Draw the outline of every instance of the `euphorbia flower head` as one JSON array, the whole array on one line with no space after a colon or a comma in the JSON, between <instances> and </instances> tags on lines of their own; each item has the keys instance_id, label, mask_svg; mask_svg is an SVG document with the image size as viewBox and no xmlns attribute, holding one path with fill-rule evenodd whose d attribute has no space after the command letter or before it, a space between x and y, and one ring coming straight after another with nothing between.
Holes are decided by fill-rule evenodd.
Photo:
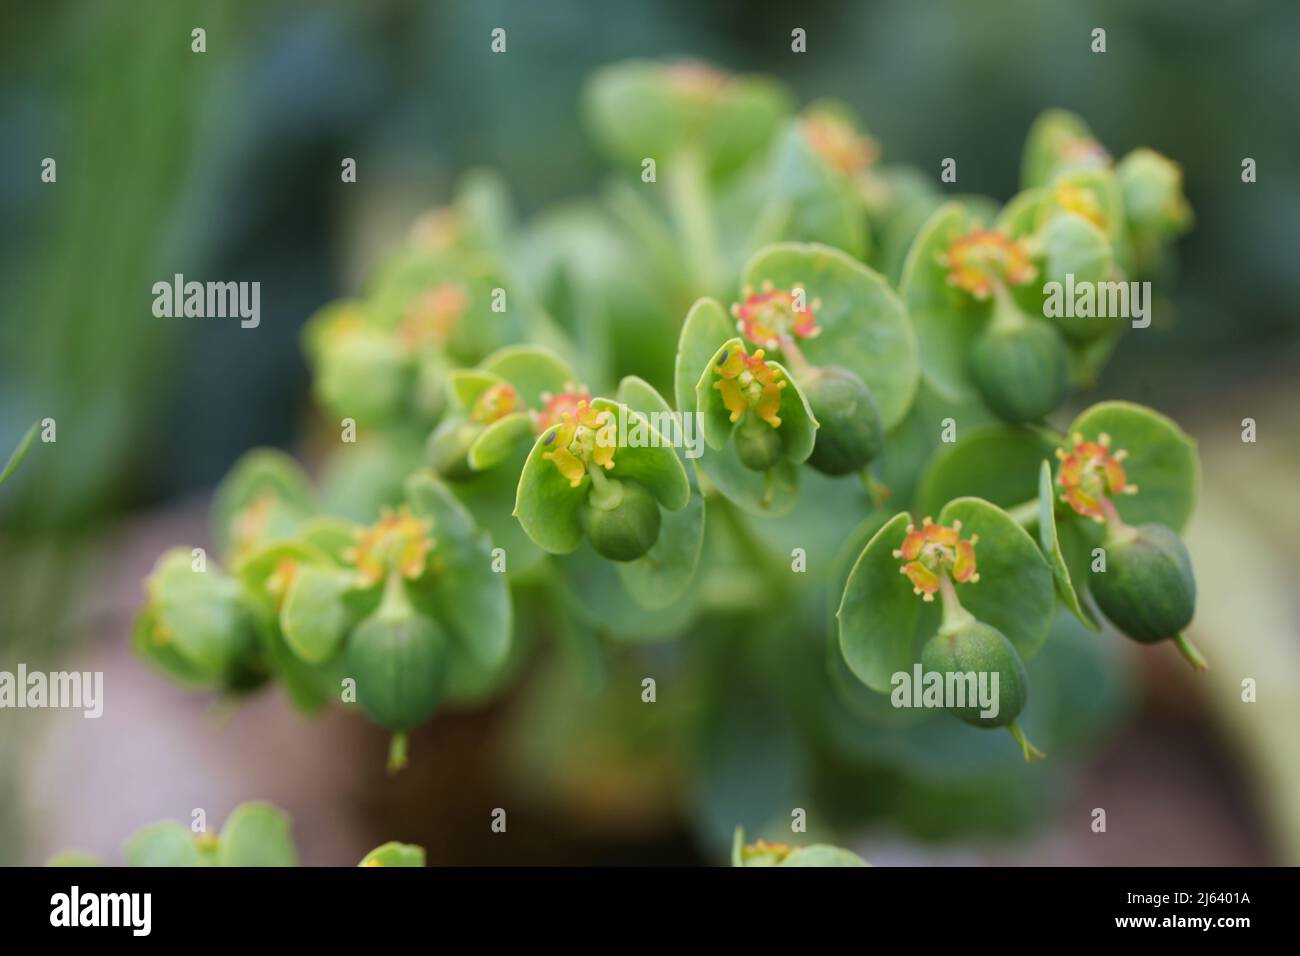
<instances>
[{"instance_id":1,"label":"euphorbia flower head","mask_svg":"<svg viewBox=\"0 0 1300 956\"><path fill-rule=\"evenodd\" d=\"M856 176L865 171L874 163L879 153L876 143L869 137L858 133L848 121L829 112L816 111L804 116L800 122L800 127L812 150L828 165L849 176Z\"/></svg>"},{"instance_id":2,"label":"euphorbia flower head","mask_svg":"<svg viewBox=\"0 0 1300 956\"><path fill-rule=\"evenodd\" d=\"M536 415L537 433L542 434L552 426L562 421L565 414L576 414L580 403L590 403L590 394L586 386L576 386L571 383L566 383L564 391L557 394L543 392L541 397L544 403L542 410Z\"/></svg>"},{"instance_id":3,"label":"euphorbia flower head","mask_svg":"<svg viewBox=\"0 0 1300 956\"><path fill-rule=\"evenodd\" d=\"M443 283L421 293L408 306L402 318L399 334L403 346L410 352L429 347L441 347L446 342L468 306L468 297L464 289L457 284Z\"/></svg>"},{"instance_id":4,"label":"euphorbia flower head","mask_svg":"<svg viewBox=\"0 0 1300 956\"><path fill-rule=\"evenodd\" d=\"M988 298L998 284L1022 285L1032 280L1037 273L1030 259L1028 243L1026 239L1013 239L998 230L977 229L954 238L946 254L940 256L941 263L949 269L948 282L980 300Z\"/></svg>"},{"instance_id":5,"label":"euphorbia flower head","mask_svg":"<svg viewBox=\"0 0 1300 956\"><path fill-rule=\"evenodd\" d=\"M732 304L731 313L737 320L737 326L742 335L751 342L769 349L778 349L795 339L805 339L817 336L821 330L816 321L815 311L822 305L818 298L808 302L803 287L797 283L790 290L776 289L770 281L764 281L759 292L755 293L751 286L746 286L744 301Z\"/></svg>"},{"instance_id":6,"label":"euphorbia flower head","mask_svg":"<svg viewBox=\"0 0 1300 956\"><path fill-rule=\"evenodd\" d=\"M1052 191L1053 202L1062 209L1077 215L1104 231L1108 226L1106 215L1093 193L1089 190L1069 182L1061 182Z\"/></svg>"},{"instance_id":7,"label":"euphorbia flower head","mask_svg":"<svg viewBox=\"0 0 1300 956\"><path fill-rule=\"evenodd\" d=\"M617 444L617 435L612 412L594 410L586 399L580 399L573 410L561 412L561 422L542 441L550 450L543 453L543 458L550 460L575 489L580 485L589 463L608 470L614 469L614 456Z\"/></svg>"},{"instance_id":8,"label":"euphorbia flower head","mask_svg":"<svg viewBox=\"0 0 1300 956\"><path fill-rule=\"evenodd\" d=\"M955 521L951 527L935 524L930 517L926 517L920 529L909 523L902 545L893 551L893 557L905 560L899 572L907 575L913 586L913 591L927 602L933 601L934 595L940 588L941 576L947 574L957 583L978 583L974 548L978 541L978 534L963 541L960 537L961 521Z\"/></svg>"},{"instance_id":9,"label":"euphorbia flower head","mask_svg":"<svg viewBox=\"0 0 1300 956\"><path fill-rule=\"evenodd\" d=\"M757 416L775 429L782 423L778 413L781 401L781 391L788 385L779 371L764 360L764 350L759 349L751 356L741 347L725 351L713 368L718 378L712 386L719 391L733 423L738 421L745 412L752 408Z\"/></svg>"},{"instance_id":10,"label":"euphorbia flower head","mask_svg":"<svg viewBox=\"0 0 1300 956\"><path fill-rule=\"evenodd\" d=\"M1064 490L1059 498L1079 514L1099 522L1105 521L1107 516L1108 496L1118 494L1137 494L1137 486L1128 482L1122 462L1127 456L1127 450L1111 450L1111 436L1104 432L1099 434L1097 440L1085 440L1082 434L1076 433L1072 438L1073 444L1070 449L1058 449L1056 454L1060 462L1056 483Z\"/></svg>"},{"instance_id":11,"label":"euphorbia flower head","mask_svg":"<svg viewBox=\"0 0 1300 956\"><path fill-rule=\"evenodd\" d=\"M408 579L416 579L425 572L434 543L431 533L433 529L432 521L414 516L404 504L397 511L387 508L382 512L380 520L370 527L357 531L357 545L345 552L344 557L355 565L361 585L369 587L384 581L389 571L396 571Z\"/></svg>"},{"instance_id":12,"label":"euphorbia flower head","mask_svg":"<svg viewBox=\"0 0 1300 956\"><path fill-rule=\"evenodd\" d=\"M471 421L486 425L497 421L516 410L519 403L519 395L515 388L508 383L502 382L490 386L481 393L475 401L469 415Z\"/></svg>"}]
</instances>

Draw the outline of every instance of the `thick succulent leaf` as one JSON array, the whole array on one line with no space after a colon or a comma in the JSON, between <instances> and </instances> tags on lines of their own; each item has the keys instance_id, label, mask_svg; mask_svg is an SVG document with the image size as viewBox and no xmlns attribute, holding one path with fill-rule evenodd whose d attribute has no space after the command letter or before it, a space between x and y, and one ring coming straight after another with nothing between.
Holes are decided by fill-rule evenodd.
<instances>
[{"instance_id":1,"label":"thick succulent leaf","mask_svg":"<svg viewBox=\"0 0 1300 956\"><path fill-rule=\"evenodd\" d=\"M911 519L905 511L894 516L868 542L850 573L837 614L840 647L846 662L855 676L873 690L884 694L890 690L892 674L909 669L919 657L921 644L937 630L940 615L935 604L924 602L915 594L892 552L901 546Z\"/></svg>"},{"instance_id":2,"label":"thick succulent leaf","mask_svg":"<svg viewBox=\"0 0 1300 956\"><path fill-rule=\"evenodd\" d=\"M505 575L492 570L492 544L490 538L476 526L470 513L445 486L430 474L418 473L407 480L407 495L414 513L433 518L435 546L431 596L438 620L448 627L461 646L485 667L497 667L505 660L511 641L511 603Z\"/></svg>"},{"instance_id":3,"label":"thick succulent leaf","mask_svg":"<svg viewBox=\"0 0 1300 956\"><path fill-rule=\"evenodd\" d=\"M0 470L0 486L15 472L29 452L39 428L39 423L33 423L17 444L5 464Z\"/></svg>"},{"instance_id":4,"label":"thick succulent leaf","mask_svg":"<svg viewBox=\"0 0 1300 956\"><path fill-rule=\"evenodd\" d=\"M362 867L423 867L427 864L425 850L420 846L395 842L386 843L369 852L358 865Z\"/></svg>"},{"instance_id":5,"label":"thick succulent leaf","mask_svg":"<svg viewBox=\"0 0 1300 956\"><path fill-rule=\"evenodd\" d=\"M1099 630L1099 625L1074 588L1070 572L1063 553L1056 523L1056 501L1051 464L1046 459L1041 463L1039 486L1039 510L1038 529L1039 543L1052 571L1055 590L1062 603L1085 625L1094 630Z\"/></svg>"},{"instance_id":6,"label":"thick succulent leaf","mask_svg":"<svg viewBox=\"0 0 1300 956\"><path fill-rule=\"evenodd\" d=\"M675 368L674 390L678 410L685 412L698 409L696 386L723 343L735 336L736 323L716 300L703 298L695 302L684 320L679 337Z\"/></svg>"},{"instance_id":7,"label":"thick succulent leaf","mask_svg":"<svg viewBox=\"0 0 1300 956\"><path fill-rule=\"evenodd\" d=\"M484 428L471 445L467 454L468 465L477 472L493 468L510 458L516 446L532 437L534 427L532 417L526 412L508 414Z\"/></svg>"},{"instance_id":8,"label":"thick succulent leaf","mask_svg":"<svg viewBox=\"0 0 1300 956\"><path fill-rule=\"evenodd\" d=\"M297 854L291 833L291 822L285 812L266 802L249 802L236 807L227 819L220 834L218 848L218 865L246 867L292 867L298 864Z\"/></svg>"},{"instance_id":9,"label":"thick succulent leaf","mask_svg":"<svg viewBox=\"0 0 1300 956\"><path fill-rule=\"evenodd\" d=\"M544 405L543 393L559 394L576 381L574 373L568 364L551 350L539 346L527 345L514 345L498 350L481 363L481 368L498 376L508 382L516 389L527 406L536 410Z\"/></svg>"},{"instance_id":10,"label":"thick succulent leaf","mask_svg":"<svg viewBox=\"0 0 1300 956\"><path fill-rule=\"evenodd\" d=\"M915 508L921 516L937 514L944 504L958 497L971 496L983 498L1003 508L1009 508L1038 497L1037 472L1042 459L1052 454L1057 444L1045 433L1033 427L1001 425L967 428L958 420L958 442L942 444L932 457L921 478L916 491Z\"/></svg>"},{"instance_id":11,"label":"thick succulent leaf","mask_svg":"<svg viewBox=\"0 0 1300 956\"><path fill-rule=\"evenodd\" d=\"M530 539L542 549L553 554L567 554L577 548L584 539L578 512L586 500L590 478L584 476L577 487L573 487L551 462L543 457L556 437L559 425L548 428L539 436L525 462L519 479L513 513Z\"/></svg>"},{"instance_id":12,"label":"thick succulent leaf","mask_svg":"<svg viewBox=\"0 0 1300 956\"><path fill-rule=\"evenodd\" d=\"M970 212L959 203L949 202L937 209L918 232L908 252L903 268L900 290L920 343L920 362L926 379L933 388L945 397L956 400L975 395L976 391L967 371L967 358L975 336L983 325L989 310L987 303L979 303L948 282L948 268L942 260L954 239L973 228L977 224Z\"/></svg>"},{"instance_id":13,"label":"thick succulent leaf","mask_svg":"<svg viewBox=\"0 0 1300 956\"><path fill-rule=\"evenodd\" d=\"M470 409L481 394L488 389L505 381L502 377L484 369L475 368L471 369L452 369L447 374L447 385L454 400L461 409Z\"/></svg>"},{"instance_id":14,"label":"thick succulent leaf","mask_svg":"<svg viewBox=\"0 0 1300 956\"><path fill-rule=\"evenodd\" d=\"M225 555L292 536L313 509L313 495L305 473L294 459L282 452L272 449L255 449L242 456L216 489L213 507L213 533L221 554Z\"/></svg>"},{"instance_id":15,"label":"thick succulent leaf","mask_svg":"<svg viewBox=\"0 0 1300 956\"><path fill-rule=\"evenodd\" d=\"M634 479L647 488L664 508L670 511L679 511L686 507L691 493L686 471L680 459L667 439L650 422L645 416L620 403L598 397L591 402L594 409L616 415L617 447L614 457L613 476Z\"/></svg>"},{"instance_id":16,"label":"thick succulent leaf","mask_svg":"<svg viewBox=\"0 0 1300 956\"><path fill-rule=\"evenodd\" d=\"M124 843L125 864L130 867L196 867L202 865L201 855L193 836L187 828L174 821L164 821L143 827Z\"/></svg>"},{"instance_id":17,"label":"thick succulent leaf","mask_svg":"<svg viewBox=\"0 0 1300 956\"><path fill-rule=\"evenodd\" d=\"M1179 532L1184 528L1194 508L1199 486L1199 463L1195 442L1170 419L1149 408L1129 402L1109 401L1087 408L1070 426L1069 435L1081 434L1087 439L1097 439L1102 432L1111 435L1111 448L1129 452L1123 463L1129 482L1138 486L1137 494L1116 496L1114 502L1123 520L1131 524L1162 523Z\"/></svg>"},{"instance_id":18,"label":"thick succulent leaf","mask_svg":"<svg viewBox=\"0 0 1300 956\"><path fill-rule=\"evenodd\" d=\"M1095 143L1095 138L1087 125L1075 114L1059 109L1051 109L1042 113L1035 121L1028 134L1022 160L1021 189L1047 185L1060 171L1072 168L1084 168L1106 162L1104 153L1086 148L1088 143Z\"/></svg>"},{"instance_id":19,"label":"thick succulent leaf","mask_svg":"<svg viewBox=\"0 0 1300 956\"><path fill-rule=\"evenodd\" d=\"M1052 572L1037 545L1024 529L1003 510L980 498L966 497L951 501L940 513L938 523L949 526L960 520L962 537L979 536L976 554L980 581L958 586L958 594L963 606L980 620L995 627L1005 635L1026 662L1033 658L1046 638L1055 606Z\"/></svg>"},{"instance_id":20,"label":"thick succulent leaf","mask_svg":"<svg viewBox=\"0 0 1300 956\"><path fill-rule=\"evenodd\" d=\"M298 568L284 600L279 619L284 638L290 649L306 663L321 664L334 657L341 648L344 637L355 621L344 598L351 585L349 577L342 571L327 567L305 565Z\"/></svg>"},{"instance_id":21,"label":"thick succulent leaf","mask_svg":"<svg viewBox=\"0 0 1300 956\"><path fill-rule=\"evenodd\" d=\"M780 289L804 288L809 302L821 299L815 318L822 331L816 337L799 341L807 360L816 365L844 367L858 375L872 392L887 428L901 421L912 404L920 373L916 338L907 311L884 277L838 250L814 244L778 243L759 250L746 265L742 282L757 289L767 280Z\"/></svg>"}]
</instances>

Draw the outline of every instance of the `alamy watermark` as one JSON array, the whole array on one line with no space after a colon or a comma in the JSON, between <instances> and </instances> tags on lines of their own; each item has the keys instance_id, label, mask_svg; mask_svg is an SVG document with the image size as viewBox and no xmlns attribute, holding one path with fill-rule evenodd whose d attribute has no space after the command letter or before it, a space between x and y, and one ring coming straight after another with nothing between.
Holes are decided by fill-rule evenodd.
<instances>
[{"instance_id":1,"label":"alamy watermark","mask_svg":"<svg viewBox=\"0 0 1300 956\"><path fill-rule=\"evenodd\" d=\"M1044 295L1043 314L1045 318L1114 318L1131 319L1133 328L1147 328L1151 321L1151 283L1147 281L1076 281L1073 273L1068 273L1064 283L1052 280L1043 286Z\"/></svg>"},{"instance_id":2,"label":"alamy watermark","mask_svg":"<svg viewBox=\"0 0 1300 956\"><path fill-rule=\"evenodd\" d=\"M704 448L703 427L703 414L699 412L660 411L644 413L632 412L625 406L619 404L616 415L605 409L606 417L594 430L595 445L601 447L667 447L682 448L686 458L696 459L702 456Z\"/></svg>"},{"instance_id":3,"label":"alamy watermark","mask_svg":"<svg viewBox=\"0 0 1300 956\"><path fill-rule=\"evenodd\" d=\"M996 718L1000 710L999 691L1000 676L998 671L987 672L983 671L953 672L925 671L920 663L916 663L911 673L904 671L894 672L890 682L894 688L889 699L895 708L927 708L946 709L979 707L979 717L989 719Z\"/></svg>"},{"instance_id":4,"label":"alamy watermark","mask_svg":"<svg viewBox=\"0 0 1300 956\"><path fill-rule=\"evenodd\" d=\"M26 664L20 663L16 672L0 671L0 709L40 709L44 708L63 709L81 709L85 719L97 719L102 715L104 701L103 690L104 672L54 672L28 671Z\"/></svg>"},{"instance_id":5,"label":"alamy watermark","mask_svg":"<svg viewBox=\"0 0 1300 956\"><path fill-rule=\"evenodd\" d=\"M154 317L163 318L191 317L196 318L228 318L239 317L241 328L256 328L260 323L260 282L185 281L183 274L177 273L170 282L165 280L156 282L151 286L154 299L152 309Z\"/></svg>"}]
</instances>

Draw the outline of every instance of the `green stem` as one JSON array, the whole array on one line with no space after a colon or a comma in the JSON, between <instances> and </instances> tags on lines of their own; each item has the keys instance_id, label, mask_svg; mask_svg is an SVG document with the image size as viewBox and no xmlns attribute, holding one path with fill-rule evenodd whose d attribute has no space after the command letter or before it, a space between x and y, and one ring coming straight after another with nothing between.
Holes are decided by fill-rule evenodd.
<instances>
[{"instance_id":1,"label":"green stem","mask_svg":"<svg viewBox=\"0 0 1300 956\"><path fill-rule=\"evenodd\" d=\"M715 295L721 287L723 271L717 238L712 216L712 207L702 159L694 152L686 148L670 158L667 179L669 204L684 247L688 267L692 269L697 295Z\"/></svg>"},{"instance_id":2,"label":"green stem","mask_svg":"<svg viewBox=\"0 0 1300 956\"><path fill-rule=\"evenodd\" d=\"M885 503L892 495L892 490L873 476L868 469L864 467L859 474L864 488L868 494L874 511L883 507Z\"/></svg>"},{"instance_id":3,"label":"green stem","mask_svg":"<svg viewBox=\"0 0 1300 956\"><path fill-rule=\"evenodd\" d=\"M1183 656L1189 661L1196 671L1207 671L1209 667L1208 663L1202 654L1190 641L1185 634L1180 634L1173 639L1175 645Z\"/></svg>"},{"instance_id":4,"label":"green stem","mask_svg":"<svg viewBox=\"0 0 1300 956\"><path fill-rule=\"evenodd\" d=\"M945 636L950 636L975 620L974 616L963 608L957 596L954 586L945 569L939 569L939 585L943 614L938 634Z\"/></svg>"},{"instance_id":5,"label":"green stem","mask_svg":"<svg viewBox=\"0 0 1300 956\"><path fill-rule=\"evenodd\" d=\"M394 774L405 768L408 763L408 738L406 732L400 731L393 734L390 743L387 767L389 774Z\"/></svg>"},{"instance_id":6,"label":"green stem","mask_svg":"<svg viewBox=\"0 0 1300 956\"><path fill-rule=\"evenodd\" d=\"M585 466L592 481L592 486L588 499L589 503L594 507L604 511L612 510L622 503L623 495L623 488L621 483L606 476L602 468L590 462Z\"/></svg>"},{"instance_id":7,"label":"green stem","mask_svg":"<svg viewBox=\"0 0 1300 956\"><path fill-rule=\"evenodd\" d=\"M1032 744L1017 723L1013 723L1007 728L1011 733L1020 747L1026 763L1031 762L1036 759L1043 759L1046 755Z\"/></svg>"}]
</instances>

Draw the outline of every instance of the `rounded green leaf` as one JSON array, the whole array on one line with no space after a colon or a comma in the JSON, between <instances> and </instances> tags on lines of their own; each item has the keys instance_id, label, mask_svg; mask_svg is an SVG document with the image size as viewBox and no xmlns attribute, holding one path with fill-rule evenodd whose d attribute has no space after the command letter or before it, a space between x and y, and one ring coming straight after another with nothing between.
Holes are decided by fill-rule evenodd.
<instances>
[{"instance_id":1,"label":"rounded green leaf","mask_svg":"<svg viewBox=\"0 0 1300 956\"><path fill-rule=\"evenodd\" d=\"M700 298L689 310L680 331L675 365L674 390L678 410L685 412L698 409L696 389L701 377L722 344L735 335L736 325L716 299Z\"/></svg>"},{"instance_id":2,"label":"rounded green leaf","mask_svg":"<svg viewBox=\"0 0 1300 956\"><path fill-rule=\"evenodd\" d=\"M297 852L292 838L290 817L278 808L266 802L248 802L235 808L225 822L219 838L217 859L220 866L265 867L292 867L297 865Z\"/></svg>"},{"instance_id":3,"label":"rounded green leaf","mask_svg":"<svg viewBox=\"0 0 1300 956\"><path fill-rule=\"evenodd\" d=\"M900 571L900 562L892 553L901 546L911 519L905 511L894 516L867 543L849 575L837 614L840 649L851 671L867 686L880 693L889 692L893 673L907 670L918 658L921 646L937 629L940 615L933 603L926 603L913 593L912 586Z\"/></svg>"},{"instance_id":4,"label":"rounded green leaf","mask_svg":"<svg viewBox=\"0 0 1300 956\"><path fill-rule=\"evenodd\" d=\"M201 856L192 833L178 822L164 821L146 826L135 833L124 845L124 853L127 867L196 867L202 865Z\"/></svg>"},{"instance_id":5,"label":"rounded green leaf","mask_svg":"<svg viewBox=\"0 0 1300 956\"><path fill-rule=\"evenodd\" d=\"M484 667L497 667L505 660L511 641L511 602L505 574L493 571L493 549L491 539L477 527L470 513L443 484L427 473L416 473L407 480L407 495L414 513L432 518L434 523L434 571L429 592L437 618L452 632L453 638Z\"/></svg>"},{"instance_id":6,"label":"rounded green leaf","mask_svg":"<svg viewBox=\"0 0 1300 956\"><path fill-rule=\"evenodd\" d=\"M782 289L804 288L809 302L821 300L815 317L821 332L816 337L799 341L799 346L811 364L825 366L842 366L857 374L870 389L879 406L886 427L891 427L903 419L912 403L920 373L916 339L905 306L882 276L836 249L814 244L780 243L760 249L748 262L743 273L743 283L758 289L765 280Z\"/></svg>"},{"instance_id":7,"label":"rounded green leaf","mask_svg":"<svg viewBox=\"0 0 1300 956\"><path fill-rule=\"evenodd\" d=\"M427 863L424 849L417 845L394 842L386 843L369 852L357 866L362 867L424 867Z\"/></svg>"},{"instance_id":8,"label":"rounded green leaf","mask_svg":"<svg viewBox=\"0 0 1300 956\"><path fill-rule=\"evenodd\" d=\"M1111 435L1111 449L1128 451L1123 463L1128 481L1138 487L1137 494L1116 496L1113 500L1123 520L1130 524L1161 523L1179 532L1184 528L1194 508L1199 486L1199 463L1195 442L1170 419L1149 408L1129 402L1109 401L1089 407L1069 426L1068 435L1082 434L1087 440L1096 440L1103 433Z\"/></svg>"},{"instance_id":9,"label":"rounded green leaf","mask_svg":"<svg viewBox=\"0 0 1300 956\"><path fill-rule=\"evenodd\" d=\"M527 345L513 345L501 349L489 356L480 364L480 368L495 375L508 382L517 390L525 404L530 408L539 409L544 405L543 393L557 394L564 391L575 382L575 375L569 365L551 350L539 346Z\"/></svg>"},{"instance_id":10,"label":"rounded green leaf","mask_svg":"<svg viewBox=\"0 0 1300 956\"><path fill-rule=\"evenodd\" d=\"M286 643L304 661L314 664L324 663L336 655L349 628L355 622L343 597L351 587L348 577L342 572L332 568L307 565L298 567L280 613L280 622Z\"/></svg>"},{"instance_id":11,"label":"rounded green leaf","mask_svg":"<svg viewBox=\"0 0 1300 956\"><path fill-rule=\"evenodd\" d=\"M526 411L507 415L485 427L470 446L467 455L469 466L477 472L495 467L510 458L515 447L532 436L534 428L532 417Z\"/></svg>"},{"instance_id":12,"label":"rounded green leaf","mask_svg":"<svg viewBox=\"0 0 1300 956\"><path fill-rule=\"evenodd\" d=\"M1046 433L1031 426L986 426L963 429L959 423L956 443L941 444L926 466L916 490L915 507L918 514L936 514L947 502L959 497L970 496L983 498L1002 508L1010 508L1038 497L1037 468L1044 457L1051 455L1056 445Z\"/></svg>"},{"instance_id":13,"label":"rounded green leaf","mask_svg":"<svg viewBox=\"0 0 1300 956\"><path fill-rule=\"evenodd\" d=\"M1075 168L1087 168L1106 164L1109 159L1087 125L1075 114L1059 109L1051 109L1042 113L1035 121L1028 134L1022 160L1021 189L1047 185L1060 171Z\"/></svg>"},{"instance_id":14,"label":"rounded green leaf","mask_svg":"<svg viewBox=\"0 0 1300 956\"><path fill-rule=\"evenodd\" d=\"M949 526L960 520L963 539L977 535L976 558L980 578L979 582L959 586L958 593L964 607L979 620L996 628L1006 636L1024 661L1028 662L1039 650L1048 633L1054 608L1054 593L1052 572L1037 545L1024 529L1003 510L980 498L966 497L951 501L939 514L938 523Z\"/></svg>"},{"instance_id":15,"label":"rounded green leaf","mask_svg":"<svg viewBox=\"0 0 1300 956\"><path fill-rule=\"evenodd\" d=\"M458 406L466 411L471 408L482 393L491 387L504 383L504 378L484 369L472 368L474 369L452 369L447 374L447 387Z\"/></svg>"},{"instance_id":16,"label":"rounded green leaf","mask_svg":"<svg viewBox=\"0 0 1300 956\"><path fill-rule=\"evenodd\" d=\"M1041 464L1039 488L1039 510L1038 525L1039 543L1052 571L1054 584L1057 595L1069 610L1084 624L1094 630L1099 630L1099 625L1088 608L1081 600L1073 585L1070 572L1063 553L1056 523L1056 503L1051 464L1045 459Z\"/></svg>"},{"instance_id":17,"label":"rounded green leaf","mask_svg":"<svg viewBox=\"0 0 1300 956\"><path fill-rule=\"evenodd\" d=\"M46 867L73 868L96 867L103 867L103 861L96 855L86 851L76 850L64 850L54 855L46 863Z\"/></svg>"},{"instance_id":18,"label":"rounded green leaf","mask_svg":"<svg viewBox=\"0 0 1300 956\"><path fill-rule=\"evenodd\" d=\"M543 457L556 437L559 426L554 424L539 436L526 460L519 479L513 513L530 539L544 550L554 554L567 554L576 549L584 539L578 511L586 499L586 486L591 479L584 477L578 487L573 487L551 462Z\"/></svg>"}]
</instances>

